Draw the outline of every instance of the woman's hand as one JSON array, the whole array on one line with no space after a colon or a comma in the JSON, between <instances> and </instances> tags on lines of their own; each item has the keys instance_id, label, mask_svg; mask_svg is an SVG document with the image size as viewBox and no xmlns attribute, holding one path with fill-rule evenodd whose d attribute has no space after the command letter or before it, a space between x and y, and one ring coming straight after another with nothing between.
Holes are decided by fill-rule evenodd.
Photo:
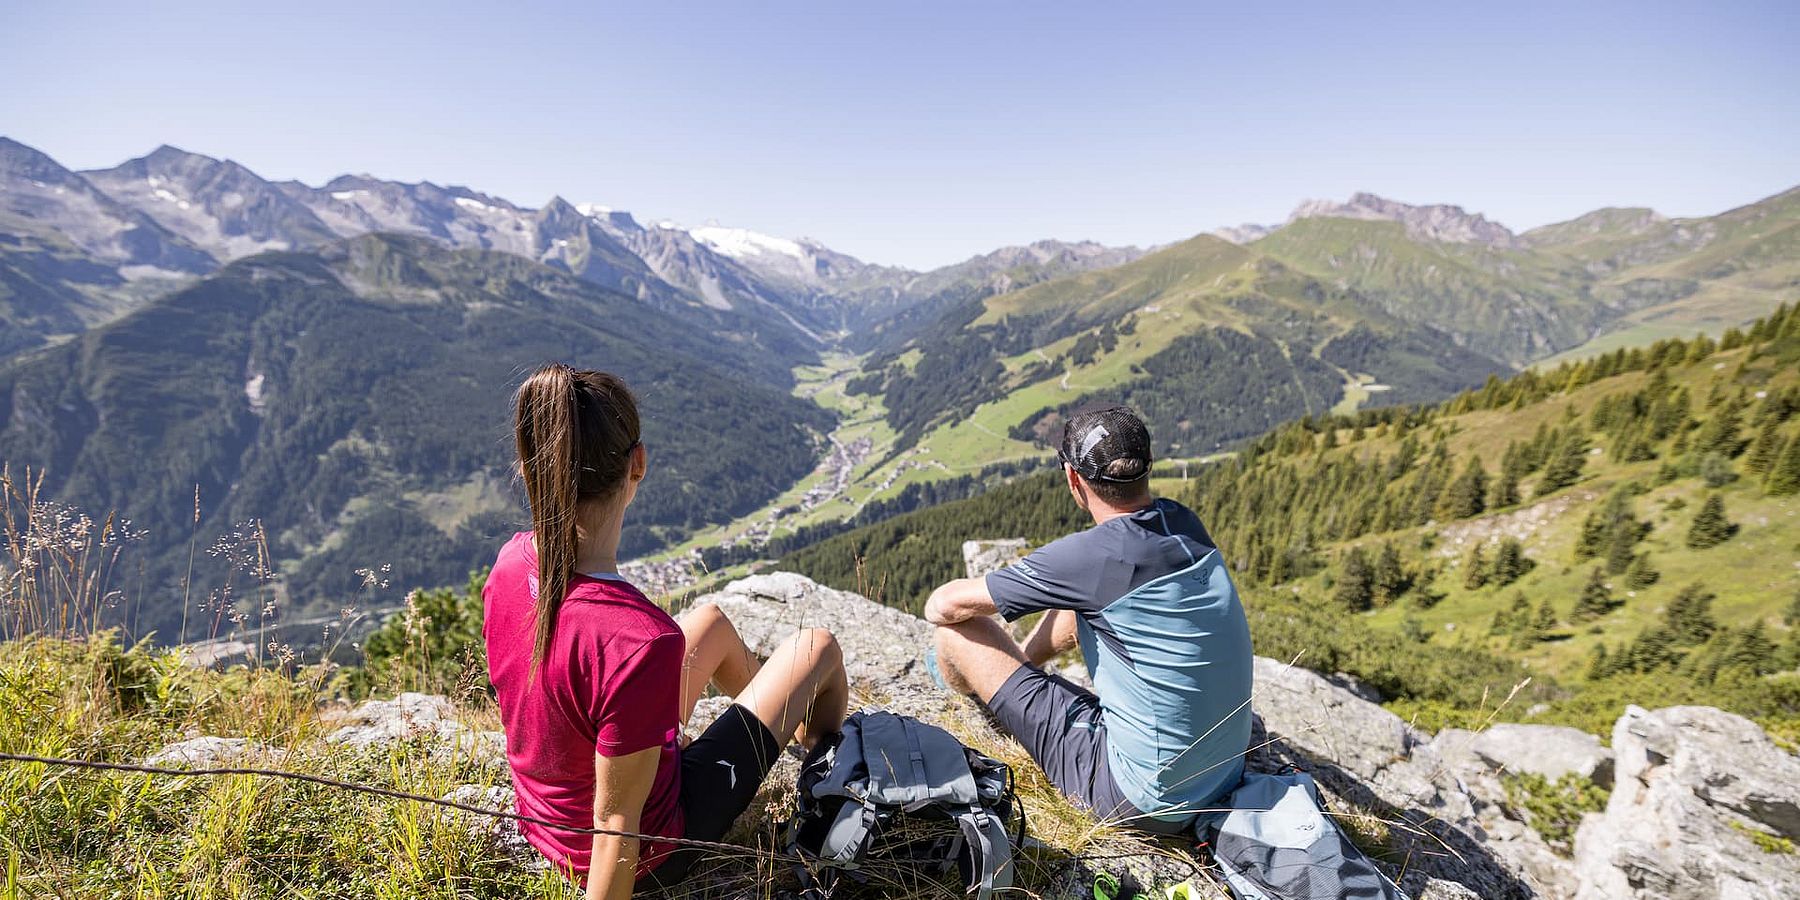
<instances>
[{"instance_id":1,"label":"woman's hand","mask_svg":"<svg viewBox=\"0 0 1800 900\"><path fill-rule=\"evenodd\" d=\"M596 795L594 809L595 827L614 831L639 832L643 808L654 781L663 748L659 746L616 757L595 754ZM632 895L641 848L638 839L595 834L586 890L588 900L628 900Z\"/></svg>"}]
</instances>

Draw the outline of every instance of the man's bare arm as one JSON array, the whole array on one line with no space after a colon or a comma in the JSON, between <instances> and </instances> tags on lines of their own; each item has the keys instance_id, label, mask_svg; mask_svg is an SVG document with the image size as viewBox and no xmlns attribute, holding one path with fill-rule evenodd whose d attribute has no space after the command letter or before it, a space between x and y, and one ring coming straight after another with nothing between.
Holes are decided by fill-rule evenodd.
<instances>
[{"instance_id":1,"label":"man's bare arm","mask_svg":"<svg viewBox=\"0 0 1800 900\"><path fill-rule=\"evenodd\" d=\"M952 625L978 617L995 614L998 610L988 591L985 578L965 578L948 582L933 592L926 604L924 618L933 625Z\"/></svg>"},{"instance_id":2,"label":"man's bare arm","mask_svg":"<svg viewBox=\"0 0 1800 900\"><path fill-rule=\"evenodd\" d=\"M1076 614L1073 610L1047 610L1022 646L1028 659L1033 665L1042 666L1054 657L1075 647L1077 643Z\"/></svg>"}]
</instances>

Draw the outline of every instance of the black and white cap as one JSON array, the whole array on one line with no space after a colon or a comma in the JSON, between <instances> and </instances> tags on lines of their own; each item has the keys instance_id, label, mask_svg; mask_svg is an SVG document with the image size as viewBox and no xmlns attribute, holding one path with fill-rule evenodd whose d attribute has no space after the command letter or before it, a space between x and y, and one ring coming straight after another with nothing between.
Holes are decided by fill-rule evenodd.
<instances>
[{"instance_id":1,"label":"black and white cap","mask_svg":"<svg viewBox=\"0 0 1800 900\"><path fill-rule=\"evenodd\" d=\"M1150 439L1146 426L1129 407L1115 406L1078 413L1065 424L1059 459L1088 481L1124 484L1136 482L1149 476L1152 459Z\"/></svg>"}]
</instances>

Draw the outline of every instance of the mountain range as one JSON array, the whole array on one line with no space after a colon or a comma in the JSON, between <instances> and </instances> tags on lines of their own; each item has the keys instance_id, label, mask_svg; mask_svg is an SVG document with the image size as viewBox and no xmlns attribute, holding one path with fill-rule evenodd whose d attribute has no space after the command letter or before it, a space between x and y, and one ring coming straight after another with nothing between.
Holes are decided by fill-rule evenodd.
<instances>
[{"instance_id":1,"label":"mountain range","mask_svg":"<svg viewBox=\"0 0 1800 900\"><path fill-rule=\"evenodd\" d=\"M1371 405L1431 401L1551 357L1698 328L1717 332L1766 312L1800 287L1800 190L1704 219L1667 219L1647 210L1607 210L1520 234L1455 206L1413 206L1361 193L1344 203L1306 201L1281 225L1233 228L1145 250L1057 240L1005 248L926 272L864 262L819 243L715 225L688 227L556 197L534 209L467 188L344 175L319 186L266 180L239 164L167 147L109 169L75 172L28 146L0 137L0 460L46 472L47 495L94 511L118 511L145 527L146 577L164 586L141 620L167 632L194 548L232 540L255 521L282 567L282 590L316 605L355 589L354 570L391 562L407 585L443 584L484 561L495 539L520 523L505 434L506 393L533 364L556 357L622 371L642 393L658 476L643 494L625 550L635 556L845 517L918 483L983 471L994 462L1042 459L1062 417L1091 402L1129 402L1147 414L1163 455L1190 457L1219 452L1291 419Z\"/></svg>"},{"instance_id":2,"label":"mountain range","mask_svg":"<svg viewBox=\"0 0 1800 900\"><path fill-rule=\"evenodd\" d=\"M463 187L389 181L363 175L343 175L319 187L266 180L239 164L165 146L110 169L75 172L16 140L0 138L0 305L0 350L27 347L106 321L142 301L244 256L272 250L309 250L349 237L376 232L424 235L456 248L494 250L526 257L669 310L691 307L733 310L818 347L919 305L930 307L943 295L958 299L1133 258L1137 251L1045 241L1027 248L1009 248L929 272L868 264L809 240L788 240L715 225L685 229L668 222L641 224L628 212L553 198L535 210Z\"/></svg>"}]
</instances>

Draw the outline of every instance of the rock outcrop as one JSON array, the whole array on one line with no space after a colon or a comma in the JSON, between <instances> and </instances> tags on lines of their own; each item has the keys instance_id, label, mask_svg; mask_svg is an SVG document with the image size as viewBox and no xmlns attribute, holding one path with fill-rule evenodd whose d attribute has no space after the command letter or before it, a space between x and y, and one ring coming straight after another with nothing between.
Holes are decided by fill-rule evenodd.
<instances>
[{"instance_id":1,"label":"rock outcrop","mask_svg":"<svg viewBox=\"0 0 1800 900\"><path fill-rule=\"evenodd\" d=\"M1031 545L1024 539L1005 539L1001 540L978 540L964 541L962 551L967 577L973 578L982 576L1015 563L1030 552Z\"/></svg>"},{"instance_id":2,"label":"rock outcrop","mask_svg":"<svg viewBox=\"0 0 1800 900\"><path fill-rule=\"evenodd\" d=\"M168 745L144 760L142 764L150 766L180 766L203 768L250 763L277 765L285 755L285 750L240 737L201 736Z\"/></svg>"},{"instance_id":3,"label":"rock outcrop","mask_svg":"<svg viewBox=\"0 0 1800 900\"><path fill-rule=\"evenodd\" d=\"M340 725L325 737L326 742L357 748L367 748L395 742L424 738L437 741L445 751L466 754L479 761L505 762L505 740L502 732L473 730L457 720L455 705L444 696L405 692L390 700L370 700L351 710L322 717Z\"/></svg>"},{"instance_id":4,"label":"rock outcrop","mask_svg":"<svg viewBox=\"0 0 1800 900\"><path fill-rule=\"evenodd\" d=\"M1594 735L1569 727L1500 723L1478 732L1449 728L1441 730L1433 740L1434 749L1465 767L1484 767L1496 771L1539 774L1551 782L1571 775L1607 788L1612 786L1614 753Z\"/></svg>"},{"instance_id":5,"label":"rock outcrop","mask_svg":"<svg viewBox=\"0 0 1800 900\"><path fill-rule=\"evenodd\" d=\"M1546 898L1771 898L1800 896L1800 860L1788 843L1800 835L1800 760L1776 747L1754 723L1711 708L1687 707L1648 712L1632 706L1616 726L1610 750L1579 730L1530 725L1496 725L1479 732L1447 729L1431 737L1334 678L1258 657L1254 708L1258 715L1247 764L1257 772L1296 766L1315 775L1333 810L1363 839L1378 844L1413 897L1428 900ZM718 604L753 649L764 654L799 627L827 627L839 637L860 704L875 705L938 721L951 717L970 741L997 749L1010 743L964 699L943 695L918 663L932 630L918 618L786 572L744 578L696 601ZM331 744L362 750L417 739L496 767L504 763L504 736L459 722L456 705L442 697L410 693L325 714ZM1589 814L1572 846L1549 844L1509 802L1501 776L1508 771L1616 785L1605 813ZM238 738L203 737L169 746L154 760L199 766L264 754L266 749ZM1044 897L1087 896L1095 864L1071 859L1042 873L1035 888ZM1151 855L1099 864L1153 886L1177 883L1194 874L1172 859ZM498 849L525 865L538 859L508 822L463 813L453 820L493 838ZM510 809L511 789L502 783L463 785L445 798L485 808ZM688 730L696 735L731 702L721 697L702 699ZM769 783L791 785L798 766L787 753ZM995 554L970 562L998 566Z\"/></svg>"},{"instance_id":6,"label":"rock outcrop","mask_svg":"<svg viewBox=\"0 0 1800 900\"><path fill-rule=\"evenodd\" d=\"M1732 898L1736 900L1773 900L1800 896L1800 862L1791 843L1800 837L1800 760L1776 747L1757 725L1741 717L1706 707L1677 707L1650 712L1632 705L1616 724L1611 739L1616 757L1616 785L1604 813L1587 816L1577 833L1575 863L1578 879L1577 900L1634 900L1638 898Z\"/></svg>"},{"instance_id":7,"label":"rock outcrop","mask_svg":"<svg viewBox=\"0 0 1800 900\"><path fill-rule=\"evenodd\" d=\"M1254 706L1259 726L1249 761L1251 769L1270 771L1292 764L1312 773L1340 813L1361 812L1384 819L1391 851L1410 861L1404 886L1419 895L1418 877L1457 882L1484 898L1562 897L1569 868L1538 835L1505 807L1503 787L1477 766L1459 766L1425 735L1391 712L1309 670L1259 657L1256 661Z\"/></svg>"}]
</instances>

